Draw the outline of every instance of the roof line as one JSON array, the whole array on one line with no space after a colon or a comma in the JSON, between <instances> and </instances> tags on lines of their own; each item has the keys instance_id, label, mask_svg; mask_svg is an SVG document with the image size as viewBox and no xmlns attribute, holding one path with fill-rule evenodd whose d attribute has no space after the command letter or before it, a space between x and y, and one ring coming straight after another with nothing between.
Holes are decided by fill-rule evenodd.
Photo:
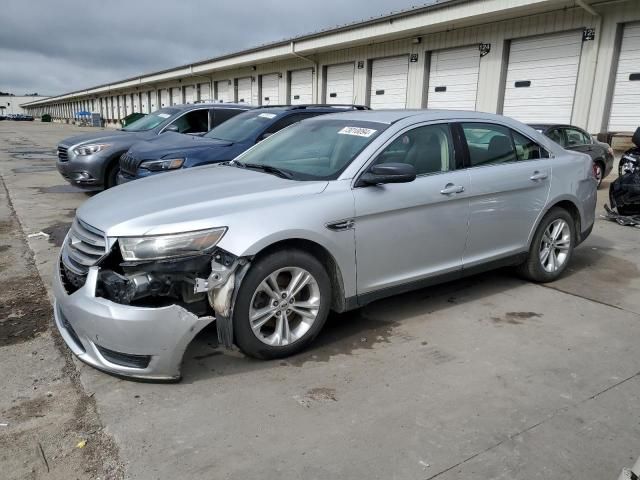
<instances>
[{"instance_id":1,"label":"roof line","mask_svg":"<svg viewBox=\"0 0 640 480\"><path fill-rule=\"evenodd\" d=\"M338 33L354 27L362 27L437 9L449 4L458 3L463 3L469 0L433 0L432 2L372 17L367 20L354 21L334 27L324 29L294 37L286 38L282 40L267 43L246 49L229 53L214 57L178 66L134 76L113 82L106 83L73 91L50 97L46 100L54 100L63 96L78 94L89 90L106 87L119 83L129 82L135 80L141 80L145 77L162 74L226 59L241 55L257 52L271 48L287 45L294 42L316 38L331 34Z\"/></svg>"}]
</instances>

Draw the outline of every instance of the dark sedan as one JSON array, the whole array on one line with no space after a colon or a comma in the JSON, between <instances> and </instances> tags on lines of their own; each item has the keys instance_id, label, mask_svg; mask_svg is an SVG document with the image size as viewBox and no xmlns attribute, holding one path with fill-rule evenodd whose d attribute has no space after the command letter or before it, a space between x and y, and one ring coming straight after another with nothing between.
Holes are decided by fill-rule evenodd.
<instances>
[{"instance_id":1,"label":"dark sedan","mask_svg":"<svg viewBox=\"0 0 640 480\"><path fill-rule=\"evenodd\" d=\"M580 152L588 154L593 159L594 175L598 182L598 187L600 186L604 178L609 175L613 167L614 159L613 149L606 143L595 140L592 136L582 129L571 125L549 124L536 124L530 126L542 133L566 149Z\"/></svg>"},{"instance_id":2,"label":"dark sedan","mask_svg":"<svg viewBox=\"0 0 640 480\"><path fill-rule=\"evenodd\" d=\"M168 133L153 139L136 143L120 158L120 172L118 176L118 184L164 172L216 163L230 161L260 141L290 125L310 117L342 111L369 108L355 105L292 105L260 107L240 114L202 136L192 137Z\"/></svg>"}]
</instances>

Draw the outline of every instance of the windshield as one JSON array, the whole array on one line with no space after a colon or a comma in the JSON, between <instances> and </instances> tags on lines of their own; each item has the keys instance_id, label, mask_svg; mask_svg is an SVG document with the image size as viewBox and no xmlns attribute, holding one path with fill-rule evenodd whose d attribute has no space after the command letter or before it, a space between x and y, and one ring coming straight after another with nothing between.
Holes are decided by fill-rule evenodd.
<instances>
[{"instance_id":1,"label":"windshield","mask_svg":"<svg viewBox=\"0 0 640 480\"><path fill-rule=\"evenodd\" d=\"M328 119L314 119L295 124L268 138L237 158L233 163L243 166L259 165L279 169L287 173L295 180L334 180L368 144L388 127L383 123Z\"/></svg>"},{"instance_id":2,"label":"windshield","mask_svg":"<svg viewBox=\"0 0 640 480\"><path fill-rule=\"evenodd\" d=\"M126 131L139 131L150 130L164 122L180 111L178 109L168 108L164 108L147 115L135 121L121 130Z\"/></svg>"},{"instance_id":3,"label":"windshield","mask_svg":"<svg viewBox=\"0 0 640 480\"><path fill-rule=\"evenodd\" d=\"M235 143L243 141L254 137L265 128L272 123L273 119L278 116L279 113L259 111L248 111L232 118L219 125L204 135L205 137L222 140Z\"/></svg>"}]
</instances>

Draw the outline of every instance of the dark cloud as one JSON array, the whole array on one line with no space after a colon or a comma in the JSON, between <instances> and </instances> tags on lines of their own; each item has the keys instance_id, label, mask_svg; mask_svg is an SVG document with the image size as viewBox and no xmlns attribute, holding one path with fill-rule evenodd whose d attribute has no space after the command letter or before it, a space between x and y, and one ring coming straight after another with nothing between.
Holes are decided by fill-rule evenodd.
<instances>
[{"instance_id":1,"label":"dark cloud","mask_svg":"<svg viewBox=\"0 0 640 480\"><path fill-rule=\"evenodd\" d=\"M420 0L315 0L253 0L227 1L195 0L167 2L154 0L113 0L100 2L84 0L4 0L1 5L0 44L0 90L19 94L31 92L53 95L205 59L298 35L407 8Z\"/></svg>"}]
</instances>

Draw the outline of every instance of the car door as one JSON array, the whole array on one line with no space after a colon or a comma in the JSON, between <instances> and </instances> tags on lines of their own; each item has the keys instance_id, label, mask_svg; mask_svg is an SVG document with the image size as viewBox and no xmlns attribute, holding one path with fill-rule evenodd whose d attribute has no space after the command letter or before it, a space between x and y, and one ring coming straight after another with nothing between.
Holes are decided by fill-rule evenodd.
<instances>
[{"instance_id":1,"label":"car door","mask_svg":"<svg viewBox=\"0 0 640 480\"><path fill-rule=\"evenodd\" d=\"M456 169L456 151L450 126L446 123L415 125L402 131L383 146L370 165L395 162L409 163L416 168L417 176L414 181L407 183L354 187L357 272L357 290L360 295L384 289L396 288L443 274L458 275L461 271L469 212L468 190L469 178L467 171Z\"/></svg>"},{"instance_id":2,"label":"car door","mask_svg":"<svg viewBox=\"0 0 640 480\"><path fill-rule=\"evenodd\" d=\"M177 127L179 133L193 135L201 135L207 132L209 119L208 109L193 109L182 115L171 123Z\"/></svg>"},{"instance_id":3,"label":"car door","mask_svg":"<svg viewBox=\"0 0 640 480\"><path fill-rule=\"evenodd\" d=\"M560 129L564 132L565 144L562 146L566 149L579 152L584 153L593 157L594 149L593 141L590 135L575 127L564 127Z\"/></svg>"},{"instance_id":4,"label":"car door","mask_svg":"<svg viewBox=\"0 0 640 480\"><path fill-rule=\"evenodd\" d=\"M219 125L229 119L247 110L237 108L233 109L217 108L212 108L209 112L209 130Z\"/></svg>"},{"instance_id":5,"label":"car door","mask_svg":"<svg viewBox=\"0 0 640 480\"><path fill-rule=\"evenodd\" d=\"M470 215L468 241L464 256L464 269L471 268L479 264L527 251L529 236L546 204L550 188L551 170L551 161L547 152L532 139L503 125L491 123L463 122L457 126L466 142L467 153L466 158L470 180Z\"/></svg>"}]
</instances>

